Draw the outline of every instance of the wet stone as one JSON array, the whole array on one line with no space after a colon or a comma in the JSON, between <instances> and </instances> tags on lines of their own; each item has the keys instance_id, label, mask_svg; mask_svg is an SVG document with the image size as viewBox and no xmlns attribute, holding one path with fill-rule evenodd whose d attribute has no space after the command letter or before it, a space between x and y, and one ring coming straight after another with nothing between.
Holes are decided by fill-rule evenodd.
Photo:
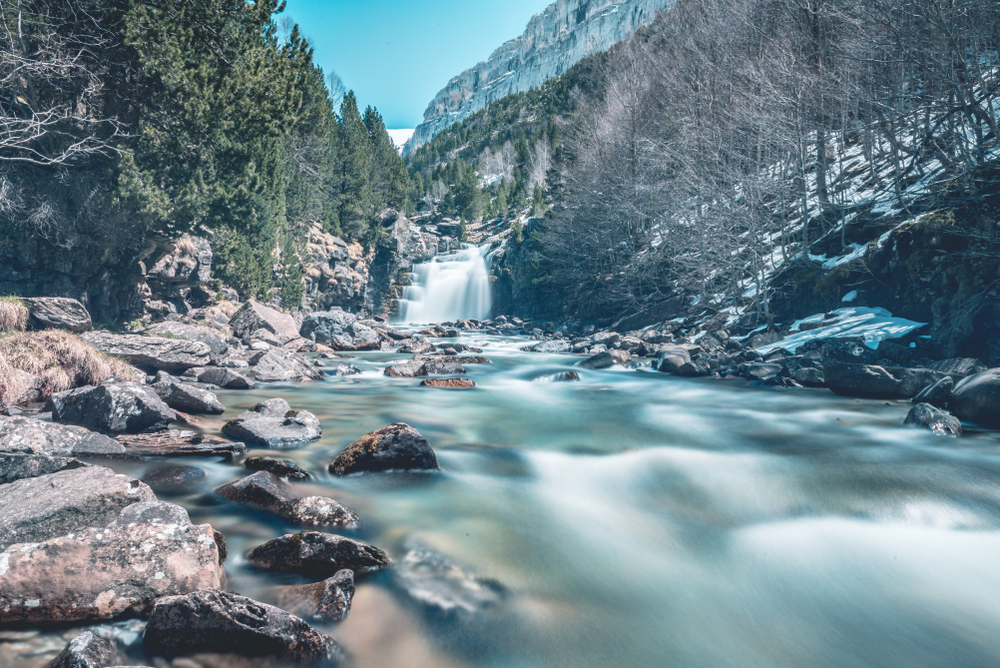
<instances>
[{"instance_id":1,"label":"wet stone","mask_svg":"<svg viewBox=\"0 0 1000 668\"><path fill-rule=\"evenodd\" d=\"M449 389L472 389L476 387L475 382L469 379L463 378L427 378L420 383L421 386Z\"/></svg>"},{"instance_id":2,"label":"wet stone","mask_svg":"<svg viewBox=\"0 0 1000 668\"><path fill-rule=\"evenodd\" d=\"M112 643L88 631L75 637L60 654L49 664L46 668L105 668L116 663L117 653Z\"/></svg>"},{"instance_id":3,"label":"wet stone","mask_svg":"<svg viewBox=\"0 0 1000 668\"><path fill-rule=\"evenodd\" d=\"M338 476L352 473L394 470L435 470L439 469L435 454L428 441L414 428L404 423L394 423L363 436L346 447L329 466L329 471Z\"/></svg>"},{"instance_id":4,"label":"wet stone","mask_svg":"<svg viewBox=\"0 0 1000 668\"><path fill-rule=\"evenodd\" d=\"M7 484L18 480L37 477L65 470L85 467L87 463L71 457L54 457L46 455L40 455L17 453L6 453L0 452L0 484Z\"/></svg>"},{"instance_id":5,"label":"wet stone","mask_svg":"<svg viewBox=\"0 0 1000 668\"><path fill-rule=\"evenodd\" d=\"M359 524L359 518L354 512L330 498L317 496L298 497L288 485L275 475L267 471L259 471L251 475L218 488L216 493L226 499L271 512L293 523L314 526L349 528L356 528Z\"/></svg>"},{"instance_id":6,"label":"wet stone","mask_svg":"<svg viewBox=\"0 0 1000 668\"><path fill-rule=\"evenodd\" d=\"M295 480L306 480L311 478L308 472L291 459L281 459L265 456L253 456L244 460L244 466L249 469L257 471L268 471L280 477Z\"/></svg>"},{"instance_id":7,"label":"wet stone","mask_svg":"<svg viewBox=\"0 0 1000 668\"><path fill-rule=\"evenodd\" d=\"M197 492L206 478L205 472L197 467L178 465L166 465L150 471L141 479L157 493L170 493L177 494Z\"/></svg>"},{"instance_id":8,"label":"wet stone","mask_svg":"<svg viewBox=\"0 0 1000 668\"><path fill-rule=\"evenodd\" d=\"M306 585L275 587L267 591L267 597L278 607L304 619L320 621L340 621L347 617L355 590L353 570L342 569L333 576L321 582Z\"/></svg>"},{"instance_id":9,"label":"wet stone","mask_svg":"<svg viewBox=\"0 0 1000 668\"><path fill-rule=\"evenodd\" d=\"M222 430L223 435L248 443L277 448L296 447L320 438L322 431L319 421L313 414L307 411L293 411L284 399L275 398L258 404L227 423Z\"/></svg>"},{"instance_id":10,"label":"wet stone","mask_svg":"<svg viewBox=\"0 0 1000 668\"><path fill-rule=\"evenodd\" d=\"M338 535L313 531L305 531L295 534L285 535L253 548L246 557L253 565L261 569L301 574L310 577L328 578L336 575L339 570L348 569L354 572L355 576L384 569L391 564L388 555L377 547Z\"/></svg>"}]
</instances>

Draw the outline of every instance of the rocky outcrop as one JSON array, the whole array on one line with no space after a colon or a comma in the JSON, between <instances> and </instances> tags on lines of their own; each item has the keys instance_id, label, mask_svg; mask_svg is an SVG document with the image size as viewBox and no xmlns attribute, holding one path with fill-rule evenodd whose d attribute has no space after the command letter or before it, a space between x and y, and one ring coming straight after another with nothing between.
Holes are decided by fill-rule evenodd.
<instances>
[{"instance_id":1,"label":"rocky outcrop","mask_svg":"<svg viewBox=\"0 0 1000 668\"><path fill-rule=\"evenodd\" d=\"M368 279L368 260L361 245L355 242L349 243L340 238L325 232L316 224L309 229L306 251L309 261L304 264L305 291L304 305L312 310L321 311L337 307L356 312L364 308L364 297Z\"/></svg>"},{"instance_id":2,"label":"rocky outcrop","mask_svg":"<svg viewBox=\"0 0 1000 668\"><path fill-rule=\"evenodd\" d=\"M395 313L396 301L402 292L402 286L408 284L407 274L412 270L414 263L426 261L438 253L437 237L424 232L407 218L395 210L389 209L382 213L381 220L384 233L380 237L369 265L369 278L365 290L364 309L374 315L388 316Z\"/></svg>"},{"instance_id":3,"label":"rocky outcrop","mask_svg":"<svg viewBox=\"0 0 1000 668\"><path fill-rule=\"evenodd\" d=\"M80 333L88 331L92 325L92 319L90 313L77 299L58 297L40 297L38 298L24 298L23 301L29 312L30 325L35 329L55 328Z\"/></svg>"},{"instance_id":4,"label":"rocky outcrop","mask_svg":"<svg viewBox=\"0 0 1000 668\"><path fill-rule=\"evenodd\" d=\"M893 399L906 399L914 397L925 388L945 377L944 373L922 368L909 368L887 367L839 362L829 362L824 364L823 370L825 383L834 393L857 397Z\"/></svg>"},{"instance_id":5,"label":"rocky outcrop","mask_svg":"<svg viewBox=\"0 0 1000 668\"><path fill-rule=\"evenodd\" d=\"M299 533L282 536L254 548L247 555L247 559L254 565L262 569L301 574L310 577L329 578L344 569L349 569L357 575L381 570L390 564L389 557L379 548L341 536L313 531L304 531Z\"/></svg>"},{"instance_id":6,"label":"rocky outcrop","mask_svg":"<svg viewBox=\"0 0 1000 668\"><path fill-rule=\"evenodd\" d=\"M274 474L266 471L259 471L251 475L218 488L215 493L226 499L268 511L294 524L323 527L354 528L359 527L359 518L354 512L330 498L318 496L301 497L295 494L290 487Z\"/></svg>"},{"instance_id":7,"label":"rocky outcrop","mask_svg":"<svg viewBox=\"0 0 1000 668\"><path fill-rule=\"evenodd\" d=\"M200 371L197 376L198 382L217 386L224 389L235 389L242 390L253 389L256 385L254 381L231 369L220 367L210 367Z\"/></svg>"},{"instance_id":8,"label":"rocky outcrop","mask_svg":"<svg viewBox=\"0 0 1000 668\"><path fill-rule=\"evenodd\" d=\"M322 431L319 421L313 414L307 411L293 411L284 399L274 398L258 404L231 420L223 427L222 432L229 437L249 443L270 447L291 447L304 444L320 438Z\"/></svg>"},{"instance_id":9,"label":"rocky outcrop","mask_svg":"<svg viewBox=\"0 0 1000 668\"><path fill-rule=\"evenodd\" d=\"M435 470L439 469L435 454L428 441L416 429L404 423L394 423L365 435L347 446L329 466L330 472L338 476L367 471L410 470Z\"/></svg>"},{"instance_id":10,"label":"rocky outcrop","mask_svg":"<svg viewBox=\"0 0 1000 668\"><path fill-rule=\"evenodd\" d=\"M211 358L211 348L203 342L166 337L114 334L103 331L92 331L82 335L84 341L102 352L124 359L132 365L162 370L172 373L180 373L190 368L209 365Z\"/></svg>"},{"instance_id":11,"label":"rocky outcrop","mask_svg":"<svg viewBox=\"0 0 1000 668\"><path fill-rule=\"evenodd\" d=\"M381 338L375 330L361 322L356 315L338 309L330 311L311 313L304 318L300 330L301 336L340 351L380 350Z\"/></svg>"},{"instance_id":12,"label":"rocky outcrop","mask_svg":"<svg viewBox=\"0 0 1000 668\"><path fill-rule=\"evenodd\" d=\"M673 4L671 0L558 0L541 13L533 16L522 36L504 43L485 61L453 78L435 97L424 113L424 122L418 126L403 152L408 154L430 140L442 130L512 93L522 92L541 85L546 79L560 75L585 56L607 49L652 21L658 10Z\"/></svg>"},{"instance_id":13,"label":"rocky outcrop","mask_svg":"<svg viewBox=\"0 0 1000 668\"><path fill-rule=\"evenodd\" d=\"M306 585L276 587L265 593L276 606L298 617L320 621L340 621L347 617L355 590L353 570L343 569L324 581Z\"/></svg>"},{"instance_id":14,"label":"rocky outcrop","mask_svg":"<svg viewBox=\"0 0 1000 668\"><path fill-rule=\"evenodd\" d=\"M331 668L340 664L342 651L335 641L314 629L303 620L275 607L234 594L211 588L180 596L164 597L157 601L143 635L146 652L155 655L173 656L199 653L234 654L250 657L271 657L282 665L306 665L318 668Z\"/></svg>"},{"instance_id":15,"label":"rocky outcrop","mask_svg":"<svg viewBox=\"0 0 1000 668\"><path fill-rule=\"evenodd\" d=\"M176 412L167 406L151 388L133 383L106 383L95 387L87 386L52 395L48 405L55 421L85 427L92 430L107 433L127 433L134 434L159 431L178 419Z\"/></svg>"},{"instance_id":16,"label":"rocky outcrop","mask_svg":"<svg viewBox=\"0 0 1000 668\"><path fill-rule=\"evenodd\" d=\"M63 425L20 416L10 417L0 416L0 452L29 453L44 455L117 456L125 454L125 448L113 439L107 436L79 426Z\"/></svg>"},{"instance_id":17,"label":"rocky outcrop","mask_svg":"<svg viewBox=\"0 0 1000 668\"><path fill-rule=\"evenodd\" d=\"M196 308L204 306L212 300L214 293L209 287L213 254L209 240L186 234L162 247L160 254L152 257L146 273L146 281L148 288L147 310L162 316L175 313L185 314Z\"/></svg>"},{"instance_id":18,"label":"rocky outcrop","mask_svg":"<svg viewBox=\"0 0 1000 668\"><path fill-rule=\"evenodd\" d=\"M598 353L579 363L580 368L595 369L601 369L610 368L616 365L626 366L631 360L631 354L626 351L620 350L610 350Z\"/></svg>"}]
</instances>

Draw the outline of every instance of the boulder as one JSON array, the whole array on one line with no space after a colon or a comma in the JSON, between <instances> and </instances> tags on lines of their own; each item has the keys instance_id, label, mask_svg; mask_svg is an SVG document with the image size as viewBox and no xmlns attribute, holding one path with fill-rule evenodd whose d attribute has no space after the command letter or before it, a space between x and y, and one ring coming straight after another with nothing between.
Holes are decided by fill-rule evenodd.
<instances>
[{"instance_id":1,"label":"boulder","mask_svg":"<svg viewBox=\"0 0 1000 668\"><path fill-rule=\"evenodd\" d=\"M271 512L292 523L311 526L346 528L358 528L360 519L354 512L330 498L318 496L301 497L295 494L289 486L273 473L266 471L259 471L236 481L217 488L215 493L228 500L240 503Z\"/></svg>"},{"instance_id":2,"label":"boulder","mask_svg":"<svg viewBox=\"0 0 1000 668\"><path fill-rule=\"evenodd\" d=\"M438 470L439 468L434 452L426 439L414 428L404 423L393 423L358 439L346 447L329 466L329 471L337 476L366 471L407 470Z\"/></svg>"},{"instance_id":3,"label":"boulder","mask_svg":"<svg viewBox=\"0 0 1000 668\"><path fill-rule=\"evenodd\" d=\"M339 309L328 311L321 311L308 314L303 320L299 333L303 337L331 347L336 350L353 349L354 339L351 328L357 321L357 316Z\"/></svg>"},{"instance_id":4,"label":"boulder","mask_svg":"<svg viewBox=\"0 0 1000 668\"><path fill-rule=\"evenodd\" d=\"M613 349L592 356L578 363L581 368L594 369L602 369L609 368L616 365L627 365L631 360L631 354L623 350Z\"/></svg>"},{"instance_id":5,"label":"boulder","mask_svg":"<svg viewBox=\"0 0 1000 668\"><path fill-rule=\"evenodd\" d=\"M918 368L887 367L839 362L826 362L824 366L824 380L828 388L838 394L857 397L893 399L906 399L914 397L924 388L943 378L946 374L928 369Z\"/></svg>"},{"instance_id":6,"label":"boulder","mask_svg":"<svg viewBox=\"0 0 1000 668\"><path fill-rule=\"evenodd\" d=\"M200 371L196 377L198 382L214 385L221 388L228 389L247 390L252 389L256 386L254 381L228 368L216 367L208 367Z\"/></svg>"},{"instance_id":7,"label":"boulder","mask_svg":"<svg viewBox=\"0 0 1000 668\"><path fill-rule=\"evenodd\" d=\"M769 380L775 378L782 372L783 368L780 364L770 363L753 363L747 369L747 375L751 378L757 380Z\"/></svg>"},{"instance_id":8,"label":"boulder","mask_svg":"<svg viewBox=\"0 0 1000 668\"><path fill-rule=\"evenodd\" d=\"M988 368L977 359L973 358L948 358L950 359L939 360L927 365L927 368L945 373L952 377L956 382L962 378L986 371Z\"/></svg>"},{"instance_id":9,"label":"boulder","mask_svg":"<svg viewBox=\"0 0 1000 668\"><path fill-rule=\"evenodd\" d=\"M304 585L274 587L266 592L266 596L278 607L304 619L329 622L340 621L347 617L355 590L353 570L344 569L339 571L333 576L320 582Z\"/></svg>"},{"instance_id":10,"label":"boulder","mask_svg":"<svg viewBox=\"0 0 1000 668\"><path fill-rule=\"evenodd\" d=\"M449 389L472 389L476 387L475 382L470 379L462 378L427 378L420 383L421 386Z\"/></svg>"},{"instance_id":11,"label":"boulder","mask_svg":"<svg viewBox=\"0 0 1000 668\"><path fill-rule=\"evenodd\" d=\"M246 302L231 316L229 324L234 334L248 344L255 338L256 330L263 330L272 334L278 345L282 345L299 337L299 329L292 316L263 305L252 299Z\"/></svg>"},{"instance_id":12,"label":"boulder","mask_svg":"<svg viewBox=\"0 0 1000 668\"><path fill-rule=\"evenodd\" d=\"M57 424L36 419L17 416L13 417L0 417L0 451L47 455L104 456L110 457L125 455L125 448L115 440L103 434L91 431L83 427Z\"/></svg>"},{"instance_id":13,"label":"boulder","mask_svg":"<svg viewBox=\"0 0 1000 668\"><path fill-rule=\"evenodd\" d=\"M454 361L450 360L431 360L423 362L423 373L420 375L456 375L466 373L466 370L460 361L456 358Z\"/></svg>"},{"instance_id":14,"label":"boulder","mask_svg":"<svg viewBox=\"0 0 1000 668\"><path fill-rule=\"evenodd\" d=\"M150 434L128 435L120 435L116 438L125 448L129 455L140 457L164 457L168 456L181 457L185 456L222 457L229 459L246 452L246 446L240 442L229 441L187 430L166 430Z\"/></svg>"},{"instance_id":15,"label":"boulder","mask_svg":"<svg viewBox=\"0 0 1000 668\"><path fill-rule=\"evenodd\" d=\"M108 527L119 526L126 526L130 524L159 525L171 525L186 526L192 524L186 509L178 505L158 500L135 503L125 507L114 521L110 523Z\"/></svg>"},{"instance_id":16,"label":"boulder","mask_svg":"<svg viewBox=\"0 0 1000 668\"><path fill-rule=\"evenodd\" d=\"M151 386L156 393L170 408L188 413L218 415L225 412L225 408L214 393L198 387L186 384L174 382L158 382Z\"/></svg>"},{"instance_id":17,"label":"boulder","mask_svg":"<svg viewBox=\"0 0 1000 668\"><path fill-rule=\"evenodd\" d=\"M305 531L295 534L285 535L253 548L247 555L247 559L256 567L274 571L296 573L309 577L328 578L343 569L350 569L356 576L384 569L391 564L389 557L381 550L376 547L338 535L313 531Z\"/></svg>"},{"instance_id":18,"label":"boulder","mask_svg":"<svg viewBox=\"0 0 1000 668\"><path fill-rule=\"evenodd\" d=\"M703 377L709 375L709 370L697 362L692 361L682 364L674 373L675 375L683 377Z\"/></svg>"},{"instance_id":19,"label":"boulder","mask_svg":"<svg viewBox=\"0 0 1000 668\"><path fill-rule=\"evenodd\" d=\"M272 348L264 353L256 362L253 371L255 379L260 382L301 381L314 380L322 378L322 373L304 357L296 353L280 348Z\"/></svg>"},{"instance_id":20,"label":"boulder","mask_svg":"<svg viewBox=\"0 0 1000 668\"><path fill-rule=\"evenodd\" d=\"M926 387L922 390L912 399L913 403L926 403L940 408L944 408L948 405L955 383L951 376L947 376Z\"/></svg>"},{"instance_id":21,"label":"boulder","mask_svg":"<svg viewBox=\"0 0 1000 668\"><path fill-rule=\"evenodd\" d=\"M124 433L134 434L152 432L166 429L169 423L178 420L177 413L165 404L153 390L147 386L126 382L110 382L97 386L86 386L52 395L46 408L51 408L53 421L81 426L96 431L115 434Z\"/></svg>"},{"instance_id":22,"label":"boulder","mask_svg":"<svg viewBox=\"0 0 1000 668\"><path fill-rule=\"evenodd\" d=\"M170 657L200 653L233 654L249 657L269 657L279 665L305 665L325 668L339 665L343 657L342 651L335 641L313 628L303 620L276 607L214 588L161 598L153 608L143 636L146 651L150 654Z\"/></svg>"},{"instance_id":23,"label":"boulder","mask_svg":"<svg viewBox=\"0 0 1000 668\"><path fill-rule=\"evenodd\" d=\"M107 467L91 466L61 471L37 477L18 480L0 487L0 508L4 508L0 520L0 546L16 543L42 541L88 527L102 527L115 520L126 505L156 499L150 488L138 480L117 473Z\"/></svg>"},{"instance_id":24,"label":"boulder","mask_svg":"<svg viewBox=\"0 0 1000 668\"><path fill-rule=\"evenodd\" d=\"M408 378L426 376L427 373L423 362L416 360L410 360L410 361L393 365L386 368L383 374L391 377L404 378Z\"/></svg>"},{"instance_id":25,"label":"boulder","mask_svg":"<svg viewBox=\"0 0 1000 668\"><path fill-rule=\"evenodd\" d=\"M307 411L293 411L284 399L274 398L258 404L226 423L222 430L223 434L245 442L268 447L283 448L299 446L320 438L322 431L319 421L313 414Z\"/></svg>"},{"instance_id":26,"label":"boulder","mask_svg":"<svg viewBox=\"0 0 1000 668\"><path fill-rule=\"evenodd\" d=\"M535 379L533 380L536 382L548 383L549 382L576 382L581 380L579 373L575 371L563 371L552 374L548 374Z\"/></svg>"},{"instance_id":27,"label":"boulder","mask_svg":"<svg viewBox=\"0 0 1000 668\"><path fill-rule=\"evenodd\" d=\"M335 375L342 377L345 376L360 375L363 371L355 365L345 362L340 362L336 368Z\"/></svg>"},{"instance_id":28,"label":"boulder","mask_svg":"<svg viewBox=\"0 0 1000 668\"><path fill-rule=\"evenodd\" d=\"M662 347L655 367L660 371L666 373L676 373L683 366L691 362L691 354L688 349L678 346L667 345Z\"/></svg>"},{"instance_id":29,"label":"boulder","mask_svg":"<svg viewBox=\"0 0 1000 668\"><path fill-rule=\"evenodd\" d=\"M103 331L90 331L81 336L84 341L102 352L121 358L135 366L161 369L171 373L180 373L192 367L206 366L211 360L211 349L205 343L168 337L115 334Z\"/></svg>"},{"instance_id":30,"label":"boulder","mask_svg":"<svg viewBox=\"0 0 1000 668\"><path fill-rule=\"evenodd\" d=\"M420 354L433 352L435 348L426 338L418 337L414 337L406 343L405 343L397 349L397 352L405 354Z\"/></svg>"},{"instance_id":31,"label":"boulder","mask_svg":"<svg viewBox=\"0 0 1000 668\"><path fill-rule=\"evenodd\" d=\"M161 337L170 337L199 342L206 344L210 350L210 357L212 364L224 358L229 350L227 338L223 333L210 327L174 321L165 321L151 326L144 331L150 334Z\"/></svg>"},{"instance_id":32,"label":"boulder","mask_svg":"<svg viewBox=\"0 0 1000 668\"><path fill-rule=\"evenodd\" d=\"M306 480L311 478L308 472L291 459L280 459L264 456L254 456L247 458L244 462L244 466L249 469L257 471L268 471L279 477L298 480Z\"/></svg>"},{"instance_id":33,"label":"boulder","mask_svg":"<svg viewBox=\"0 0 1000 668\"><path fill-rule=\"evenodd\" d=\"M410 548L393 571L393 584L412 601L437 617L455 621L465 621L488 612L503 602L505 591L501 586L494 582L477 578L448 558L425 548L416 546Z\"/></svg>"},{"instance_id":34,"label":"boulder","mask_svg":"<svg viewBox=\"0 0 1000 668\"><path fill-rule=\"evenodd\" d=\"M192 493L199 490L206 476L205 472L201 469L196 467L180 465L166 465L150 471L141 479L157 493L170 493L175 494Z\"/></svg>"},{"instance_id":35,"label":"boulder","mask_svg":"<svg viewBox=\"0 0 1000 668\"><path fill-rule=\"evenodd\" d=\"M0 554L0 623L41 624L104 620L127 616L146 616L159 598L224 585L225 579L213 530L209 525L154 525L131 524L109 527L83 529L42 542L12 545Z\"/></svg>"},{"instance_id":36,"label":"boulder","mask_svg":"<svg viewBox=\"0 0 1000 668\"><path fill-rule=\"evenodd\" d=\"M868 347L863 337L846 337L828 339L817 342L821 347L824 361L834 361L852 364L872 364L878 360L879 356L878 352ZM796 352L803 353L808 352L808 346L803 346Z\"/></svg>"},{"instance_id":37,"label":"boulder","mask_svg":"<svg viewBox=\"0 0 1000 668\"><path fill-rule=\"evenodd\" d=\"M104 668L116 664L117 653L112 643L88 631L77 636L67 646L46 668Z\"/></svg>"},{"instance_id":38,"label":"boulder","mask_svg":"<svg viewBox=\"0 0 1000 668\"><path fill-rule=\"evenodd\" d=\"M571 351L571 346L566 340L556 339L558 340L544 341L520 348L524 351L544 353L566 353Z\"/></svg>"},{"instance_id":39,"label":"boulder","mask_svg":"<svg viewBox=\"0 0 1000 668\"><path fill-rule=\"evenodd\" d=\"M35 329L45 329L49 328L62 329L78 333L86 332L92 328L92 320L89 313L82 303L75 299L60 297L40 297L36 298L21 298L29 312L29 324Z\"/></svg>"},{"instance_id":40,"label":"boulder","mask_svg":"<svg viewBox=\"0 0 1000 668\"><path fill-rule=\"evenodd\" d=\"M61 471L89 466L85 462L69 457L56 457L45 455L0 452L0 485L6 484L19 480L38 477Z\"/></svg>"},{"instance_id":41,"label":"boulder","mask_svg":"<svg viewBox=\"0 0 1000 668\"><path fill-rule=\"evenodd\" d=\"M957 383L952 391L949 403L949 409L960 419L981 424L990 427L1000 427L1000 368L993 368L968 377Z\"/></svg>"},{"instance_id":42,"label":"boulder","mask_svg":"<svg viewBox=\"0 0 1000 668\"><path fill-rule=\"evenodd\" d=\"M904 424L922 427L931 430L934 434L958 437L962 434L962 427L959 419L947 412L929 404L919 403L912 407L905 419Z\"/></svg>"},{"instance_id":43,"label":"boulder","mask_svg":"<svg viewBox=\"0 0 1000 668\"><path fill-rule=\"evenodd\" d=\"M810 367L803 367L792 371L790 376L794 381L806 387L825 387L825 382L823 372L821 369Z\"/></svg>"}]
</instances>

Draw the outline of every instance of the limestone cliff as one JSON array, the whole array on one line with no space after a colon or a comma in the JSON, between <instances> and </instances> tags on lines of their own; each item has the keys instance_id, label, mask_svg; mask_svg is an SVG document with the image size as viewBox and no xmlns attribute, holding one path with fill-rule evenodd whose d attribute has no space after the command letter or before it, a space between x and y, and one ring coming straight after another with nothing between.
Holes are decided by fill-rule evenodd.
<instances>
[{"instance_id":1,"label":"limestone cliff","mask_svg":"<svg viewBox=\"0 0 1000 668\"><path fill-rule=\"evenodd\" d=\"M425 112L423 121L403 150L406 155L433 138L437 133L511 93L523 92L540 85L548 78L560 75L585 56L605 50L634 33L638 28L651 22L659 10L672 5L675 0L558 0L541 13L534 16L521 36L502 45L485 61L455 77L438 93Z\"/></svg>"}]
</instances>

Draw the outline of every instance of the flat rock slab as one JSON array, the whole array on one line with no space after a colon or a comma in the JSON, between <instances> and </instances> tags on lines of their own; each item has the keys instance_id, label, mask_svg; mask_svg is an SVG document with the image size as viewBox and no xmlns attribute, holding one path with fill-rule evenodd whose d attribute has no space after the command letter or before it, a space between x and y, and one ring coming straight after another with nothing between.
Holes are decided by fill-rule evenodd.
<instances>
[{"instance_id":1,"label":"flat rock slab","mask_svg":"<svg viewBox=\"0 0 1000 668\"><path fill-rule=\"evenodd\" d=\"M119 456L125 454L125 448L113 439L103 434L91 431L83 427L59 424L26 417L0 417L0 451L27 453L55 456L67 455L86 456Z\"/></svg>"},{"instance_id":2,"label":"flat rock slab","mask_svg":"<svg viewBox=\"0 0 1000 668\"><path fill-rule=\"evenodd\" d=\"M82 336L84 341L101 351L121 358L136 366L147 367L164 370L171 373L179 373L193 367L206 366L211 362L211 348L205 343L180 339L155 336L125 335L99 331L91 331Z\"/></svg>"},{"instance_id":3,"label":"flat rock slab","mask_svg":"<svg viewBox=\"0 0 1000 668\"><path fill-rule=\"evenodd\" d=\"M86 386L52 395L48 403L52 411L54 421L83 427L105 433L128 433L133 434L159 431L178 419L177 413L165 404L155 392L147 386L128 382L115 382L94 386Z\"/></svg>"},{"instance_id":4,"label":"flat rock slab","mask_svg":"<svg viewBox=\"0 0 1000 668\"><path fill-rule=\"evenodd\" d=\"M146 330L150 334L167 338L172 337L205 343L209 348L212 361L224 358L229 351L229 347L226 336L219 331L210 327L179 322L166 321L153 325Z\"/></svg>"},{"instance_id":5,"label":"flat rock slab","mask_svg":"<svg viewBox=\"0 0 1000 668\"><path fill-rule=\"evenodd\" d=\"M188 413L220 415L225 412L225 407L214 393L208 390L179 382L166 381L154 383L151 387L154 391L170 408Z\"/></svg>"},{"instance_id":6,"label":"flat rock slab","mask_svg":"<svg viewBox=\"0 0 1000 668\"><path fill-rule=\"evenodd\" d=\"M222 653L253 657L275 657L282 665L337 666L343 658L342 651L335 641L314 629L305 621L276 607L216 589L205 589L185 595L165 597L156 602L145 630L143 639L146 651L154 655L172 656L199 653Z\"/></svg>"},{"instance_id":7,"label":"flat rock slab","mask_svg":"<svg viewBox=\"0 0 1000 668\"><path fill-rule=\"evenodd\" d=\"M22 300L28 309L32 327L36 329L54 328L67 330L79 333L85 332L92 327L92 319L89 313L82 303L75 299L59 297L41 297L39 298L23 298Z\"/></svg>"},{"instance_id":8,"label":"flat rock slab","mask_svg":"<svg viewBox=\"0 0 1000 668\"><path fill-rule=\"evenodd\" d=\"M305 585L275 587L267 590L266 597L278 607L303 619L319 621L340 621L347 617L355 590L353 570L343 569L324 581Z\"/></svg>"},{"instance_id":9,"label":"flat rock slab","mask_svg":"<svg viewBox=\"0 0 1000 668\"><path fill-rule=\"evenodd\" d=\"M233 458L246 452L246 444L222 439L187 430L166 430L150 434L121 435L116 438L129 455L140 457L184 457L188 456Z\"/></svg>"},{"instance_id":10,"label":"flat rock slab","mask_svg":"<svg viewBox=\"0 0 1000 668\"><path fill-rule=\"evenodd\" d=\"M322 429L318 419L309 411L293 411L285 399L275 398L258 404L228 422L222 429L222 433L231 438L257 445L279 448L295 447L319 439L322 433Z\"/></svg>"},{"instance_id":11,"label":"flat rock slab","mask_svg":"<svg viewBox=\"0 0 1000 668\"><path fill-rule=\"evenodd\" d=\"M475 382L469 379L463 378L426 378L419 384L422 386L449 389L472 389L476 387Z\"/></svg>"},{"instance_id":12,"label":"flat rock slab","mask_svg":"<svg viewBox=\"0 0 1000 668\"><path fill-rule=\"evenodd\" d=\"M303 381L316 380L322 377L322 372L309 362L309 360L298 354L281 348L270 348L256 362L253 368L254 379L259 382Z\"/></svg>"},{"instance_id":13,"label":"flat rock slab","mask_svg":"<svg viewBox=\"0 0 1000 668\"><path fill-rule=\"evenodd\" d=\"M394 423L368 434L349 444L329 466L329 471L336 475L345 475L359 472L397 470L435 470L439 469L435 454L429 443L416 429L404 423Z\"/></svg>"},{"instance_id":14,"label":"flat rock slab","mask_svg":"<svg viewBox=\"0 0 1000 668\"><path fill-rule=\"evenodd\" d=\"M271 512L293 523L312 526L347 528L357 528L361 522L353 511L330 498L318 496L301 497L295 494L291 488L277 476L267 471L259 471L251 475L218 488L216 493L226 499Z\"/></svg>"},{"instance_id":15,"label":"flat rock slab","mask_svg":"<svg viewBox=\"0 0 1000 668\"><path fill-rule=\"evenodd\" d=\"M299 329L292 316L263 305L251 299L243 304L230 319L229 324L234 334L245 342L249 344L259 329L272 333L279 346L299 337Z\"/></svg>"},{"instance_id":16,"label":"flat rock slab","mask_svg":"<svg viewBox=\"0 0 1000 668\"><path fill-rule=\"evenodd\" d=\"M41 541L89 527L105 526L116 519L124 507L134 503L156 500L151 488L140 481L99 466L91 466L57 472L34 478L23 479L0 487L0 506L3 510L0 520L0 546L18 543Z\"/></svg>"},{"instance_id":17,"label":"flat rock slab","mask_svg":"<svg viewBox=\"0 0 1000 668\"><path fill-rule=\"evenodd\" d=\"M11 545L0 554L0 623L34 624L105 620L119 617L148 615L157 599L211 587L223 587L225 580L212 527L208 525L131 525L89 528L43 542Z\"/></svg>"},{"instance_id":18,"label":"flat rock slab","mask_svg":"<svg viewBox=\"0 0 1000 668\"><path fill-rule=\"evenodd\" d=\"M387 554L377 547L334 534L311 531L305 531L294 534L285 535L253 548L246 557L256 567L273 571L297 573L310 577L327 578L335 576L338 571L348 569L358 575L377 571L388 567L391 562Z\"/></svg>"},{"instance_id":19,"label":"flat rock slab","mask_svg":"<svg viewBox=\"0 0 1000 668\"><path fill-rule=\"evenodd\" d=\"M75 458L17 453L6 453L0 452L0 485L9 483L19 480L38 477L65 470L81 468L89 465Z\"/></svg>"}]
</instances>

